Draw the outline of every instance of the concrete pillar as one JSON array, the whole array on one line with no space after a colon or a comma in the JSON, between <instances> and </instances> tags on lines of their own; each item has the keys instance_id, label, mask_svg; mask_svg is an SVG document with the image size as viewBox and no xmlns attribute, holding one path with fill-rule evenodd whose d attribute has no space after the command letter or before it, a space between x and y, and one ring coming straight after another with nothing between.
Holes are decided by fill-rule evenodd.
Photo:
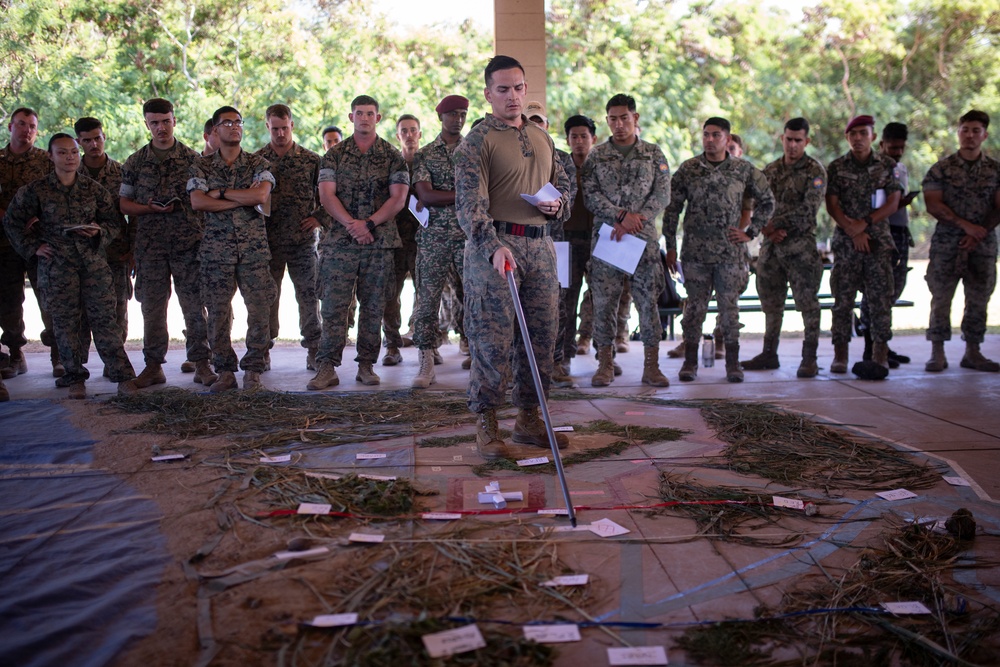
<instances>
[{"instance_id":1,"label":"concrete pillar","mask_svg":"<svg viewBox=\"0 0 1000 667\"><path fill-rule=\"evenodd\" d=\"M546 39L545 0L494 0L495 32L495 53L515 57L524 66L528 91L526 100L546 101Z\"/></svg>"}]
</instances>

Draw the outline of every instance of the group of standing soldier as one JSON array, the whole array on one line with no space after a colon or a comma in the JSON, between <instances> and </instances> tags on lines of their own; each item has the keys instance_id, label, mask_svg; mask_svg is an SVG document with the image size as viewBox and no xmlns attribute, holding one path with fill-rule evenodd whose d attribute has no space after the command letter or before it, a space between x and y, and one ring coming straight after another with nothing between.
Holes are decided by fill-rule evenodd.
<instances>
[{"instance_id":1,"label":"group of standing soldier","mask_svg":"<svg viewBox=\"0 0 1000 667\"><path fill-rule=\"evenodd\" d=\"M76 124L76 136L54 134L47 153L33 147L38 117L28 108L11 115L11 142L0 154L4 235L0 242L0 315L6 379L26 370L21 303L26 272L40 300L55 372L74 397L83 397L91 330L107 374L123 393L166 382L167 306L173 282L185 318L186 370L213 392L237 388L236 371L242 367L244 388L259 387L279 325L277 299L286 269L294 285L311 391L334 387L357 303L357 382L377 386L376 365L385 332L384 366L402 362L399 297L407 273L415 279L416 297L411 325L420 363L413 387L432 386L440 342L439 307L443 295L454 294L463 351L469 349L469 408L480 415L477 441L484 456L502 456L506 449L495 418L509 388L518 409L514 441L545 446L534 387L505 277L510 270L525 297L524 311L543 384L571 385L570 360L594 343L598 365L590 383L606 387L622 372L613 357L628 348L626 324L630 298L638 310L644 357L642 382L659 388L670 385L658 362L662 327L657 304L669 270L682 274L686 290L679 380L695 380L704 320L714 294L728 381L743 381L743 370L774 369L788 287L806 328L798 377L816 377L822 265L816 246L816 215L823 202L837 226L833 242L833 373L846 373L856 294L865 295L859 329L866 336L866 355L852 370L861 377L879 379L904 358L889 351L892 306L905 285L907 244L906 208L913 199L902 163L906 126L888 123L876 152L874 118L857 115L844 129L850 150L825 168L807 153L810 126L803 117L785 123L782 156L761 170L729 151L735 137L726 118L711 117L702 124L702 153L682 163L673 174L660 147L641 139L635 99L615 94L605 106L610 139L595 146L596 124L581 114L564 123L570 154L554 149L543 104L528 102L523 69L516 60L498 55L486 66L484 95L492 111L463 138L469 100L448 94L436 108L442 131L421 149L419 119L403 114L395 125L402 152L378 135L379 103L365 94L352 100L349 118L355 132L345 139L338 127L323 129L323 157L296 144L291 109L275 103L264 114L271 141L254 154L242 150L243 116L234 107L221 107L205 125L206 152L201 155L173 137L176 122L170 101L154 98L142 106L151 141L120 165L106 156L101 122L86 117ZM934 165L923 181L928 211L938 219L927 278L932 295L930 372L947 368L942 342L950 338L950 304L959 279L966 284L963 367L995 372L998 365L980 354L987 304L995 286L997 243L993 210L1000 207L1000 165L981 152L990 118L974 110L959 120L960 151ZM766 324L762 353L739 362L739 296L747 287L750 270L747 242L763 235L755 276ZM142 313L144 369L135 377L123 347L132 265ZM636 268L630 275L590 255L601 234L613 243L630 234L645 243ZM238 360L231 344L232 300L238 287L248 310L247 352ZM558 289L554 240L570 246L569 288ZM576 341L582 277L587 276L592 323L583 323ZM520 197L554 185L560 198L532 204ZM662 214L666 253L662 255L654 221ZM407 201L430 217L418 224ZM684 234L678 259L677 230Z\"/></svg>"}]
</instances>

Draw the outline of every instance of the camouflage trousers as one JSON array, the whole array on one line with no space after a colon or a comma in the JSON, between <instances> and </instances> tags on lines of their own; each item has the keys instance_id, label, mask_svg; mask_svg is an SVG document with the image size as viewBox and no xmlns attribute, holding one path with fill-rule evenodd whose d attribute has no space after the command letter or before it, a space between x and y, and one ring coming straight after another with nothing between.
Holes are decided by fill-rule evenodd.
<instances>
[{"instance_id":1,"label":"camouflage trousers","mask_svg":"<svg viewBox=\"0 0 1000 667\"><path fill-rule=\"evenodd\" d=\"M778 331L768 332L779 336L789 286L797 309L801 314L804 326L805 340L814 342L818 341L820 322L820 310L818 294L823 272L823 264L812 238L800 247L779 248L770 243L762 245L756 267L756 286L763 312L775 322Z\"/></svg>"},{"instance_id":2,"label":"camouflage trousers","mask_svg":"<svg viewBox=\"0 0 1000 667\"><path fill-rule=\"evenodd\" d=\"M683 338L686 344L696 343L701 339L709 302L714 290L719 312L717 321L723 332L725 344L738 344L740 324L738 300L748 283L749 269L747 265L741 262L711 263L683 262L683 271L685 279L684 285L687 293L682 320Z\"/></svg>"},{"instance_id":3,"label":"camouflage trousers","mask_svg":"<svg viewBox=\"0 0 1000 667\"><path fill-rule=\"evenodd\" d=\"M658 309L657 300L665 285L662 264L657 245L648 244L633 275L626 278L630 285L632 298L639 313L641 338L644 346L658 346L663 332ZM628 337L627 326L625 331L618 331L616 324L616 304L620 303L623 275L621 271L602 261L592 259L589 268L588 282L593 293L594 321L594 332L593 339L595 346L608 346L613 344L616 333Z\"/></svg>"},{"instance_id":4,"label":"camouflage trousers","mask_svg":"<svg viewBox=\"0 0 1000 667\"><path fill-rule=\"evenodd\" d=\"M936 235L932 238L928 267L925 278L931 293L931 310L926 338L931 341L945 341L951 339L951 312L952 302L959 280L963 283L965 304L961 327L963 340L972 343L983 343L987 322L987 306L996 286L997 272L997 245L995 233L991 232L987 238L971 251L958 249L958 242L961 237Z\"/></svg>"},{"instance_id":5,"label":"camouflage trousers","mask_svg":"<svg viewBox=\"0 0 1000 667\"><path fill-rule=\"evenodd\" d=\"M383 323L383 330L385 337L385 346L399 348L403 345L400 330L402 324L401 311L401 296L408 273L413 281L416 294L420 294L417 285L419 272L416 265L418 251L416 242L410 242L404 241L404 247L393 249L394 281L388 282ZM412 313L410 322L411 326L413 321ZM418 295L415 300L420 300Z\"/></svg>"},{"instance_id":6,"label":"camouflage trousers","mask_svg":"<svg viewBox=\"0 0 1000 667\"><path fill-rule=\"evenodd\" d=\"M450 271L443 289L439 311L439 327L442 333L446 337L449 331L456 331L464 341L466 337L464 327L464 290L461 286L462 278L462 272L457 273Z\"/></svg>"},{"instance_id":7,"label":"camouflage trousers","mask_svg":"<svg viewBox=\"0 0 1000 667\"><path fill-rule=\"evenodd\" d=\"M833 345L850 343L851 337L852 318L858 290L862 291L867 296L871 318L871 335L873 342L888 342L891 338L891 308L894 294L893 267L895 249L892 244L871 241L872 252L862 253L854 249L853 241L839 229L835 233L832 248L836 259L831 272L830 283L834 301L831 331Z\"/></svg>"},{"instance_id":8,"label":"camouflage trousers","mask_svg":"<svg viewBox=\"0 0 1000 667\"><path fill-rule=\"evenodd\" d=\"M464 259L465 318L464 323L472 360L468 394L469 410L478 413L505 405L506 389L513 380L512 403L519 408L531 408L539 404L527 356L507 280L496 271L489 260L467 246ZM544 390L547 394L553 366L553 353L557 331L559 287L554 246L550 237L534 239L499 233L500 242L512 252L517 267L514 271L529 334Z\"/></svg>"},{"instance_id":9,"label":"camouflage trousers","mask_svg":"<svg viewBox=\"0 0 1000 667\"><path fill-rule=\"evenodd\" d=\"M202 291L208 314L208 326L213 362L216 372L244 370L261 372L265 370L264 356L270 343L268 322L271 305L275 298L276 290L267 262L228 264L205 260L201 264L201 277ZM233 318L232 302L238 286L247 310L246 352L238 364L231 338Z\"/></svg>"},{"instance_id":10,"label":"camouflage trousers","mask_svg":"<svg viewBox=\"0 0 1000 667\"><path fill-rule=\"evenodd\" d=\"M196 249L168 255L145 257L137 261L134 291L136 300L140 302L144 323L144 357L146 364L164 364L169 343L169 336L167 324L168 303L171 295L171 276L184 318L187 359L191 361L208 360L211 355L208 340L207 316L202 296L200 266Z\"/></svg>"},{"instance_id":11,"label":"camouflage trousers","mask_svg":"<svg viewBox=\"0 0 1000 667\"><path fill-rule=\"evenodd\" d=\"M128 340L128 303L132 295L132 285L128 263L124 262L108 262L112 278L115 301L115 317L121 329L123 344ZM81 339L80 344L84 352L83 357L83 363L87 363L89 359L89 350L92 339L89 323L84 312L80 333Z\"/></svg>"},{"instance_id":12,"label":"camouflage trousers","mask_svg":"<svg viewBox=\"0 0 1000 667\"><path fill-rule=\"evenodd\" d=\"M298 307L298 321L302 348L317 348L321 337L321 332L317 286L317 252L313 243L288 247L271 247L270 273L275 286L275 298L270 308L269 323L269 337L273 340L279 336L279 304L286 267L294 288L294 294Z\"/></svg>"},{"instance_id":13,"label":"camouflage trousers","mask_svg":"<svg viewBox=\"0 0 1000 667\"><path fill-rule=\"evenodd\" d=\"M563 359L572 359L576 354L576 340L580 298L584 278L587 274L587 267L591 257L591 242L590 235L585 232L576 232L586 238L569 238L570 248L569 287L560 291L560 311L559 326L556 349L554 355L556 363L560 363Z\"/></svg>"},{"instance_id":14,"label":"camouflage trousers","mask_svg":"<svg viewBox=\"0 0 1000 667\"><path fill-rule=\"evenodd\" d=\"M896 258L893 268L893 283L894 287L892 301L893 305L901 296L906 284L909 270L908 264L910 243L910 233L907 227L890 225L889 229L897 252ZM859 329L863 332L870 329L870 311L867 301L867 296L863 295L860 307L860 324Z\"/></svg>"},{"instance_id":15,"label":"camouflage trousers","mask_svg":"<svg viewBox=\"0 0 1000 667\"><path fill-rule=\"evenodd\" d=\"M44 305L51 315L53 330L61 361L65 369L65 379L70 385L85 381L90 375L84 364L87 351L83 346L81 332L84 316L89 324L99 354L108 370L109 378L114 382L124 382L136 376L124 348L121 329L115 316L115 297L111 272L105 258L95 255L90 257L78 257L71 261L62 259L50 260L40 258L38 269L38 288Z\"/></svg>"},{"instance_id":16,"label":"camouflage trousers","mask_svg":"<svg viewBox=\"0 0 1000 667\"><path fill-rule=\"evenodd\" d=\"M436 239L422 236L419 241L419 247L416 259L416 270L420 277L417 287L416 303L414 310L414 343L420 350L428 350L437 347L440 339L439 320L439 308L442 298L442 294L450 276L454 272L461 277L464 267L465 240ZM461 280L456 284L458 299L465 299Z\"/></svg>"},{"instance_id":17,"label":"camouflage trousers","mask_svg":"<svg viewBox=\"0 0 1000 667\"><path fill-rule=\"evenodd\" d=\"M628 334L628 324L632 302L630 284L627 275L623 275L621 295L619 300L616 318L616 338L626 338ZM588 288L585 292L579 310L579 327L577 333L580 338L593 338L594 311L593 306L593 295L592 290L589 286L589 273L587 274Z\"/></svg>"},{"instance_id":18,"label":"camouflage trousers","mask_svg":"<svg viewBox=\"0 0 1000 667\"><path fill-rule=\"evenodd\" d=\"M336 368L341 365L348 327L348 313L355 291L359 307L356 362L373 364L377 361L381 345L380 326L384 314L387 288L394 280L393 248L374 248L353 244L323 249L319 271L319 294L321 301L322 335L316 360L331 362Z\"/></svg>"},{"instance_id":19,"label":"camouflage trousers","mask_svg":"<svg viewBox=\"0 0 1000 667\"><path fill-rule=\"evenodd\" d=\"M26 262L9 244L1 244L0 249L0 331L0 343L12 350L21 349L27 342L23 317L23 304L25 297L24 279L27 275L38 303L44 328L41 336L43 344L52 348L55 344L52 334L52 320L42 304L37 285L37 261Z\"/></svg>"}]
</instances>

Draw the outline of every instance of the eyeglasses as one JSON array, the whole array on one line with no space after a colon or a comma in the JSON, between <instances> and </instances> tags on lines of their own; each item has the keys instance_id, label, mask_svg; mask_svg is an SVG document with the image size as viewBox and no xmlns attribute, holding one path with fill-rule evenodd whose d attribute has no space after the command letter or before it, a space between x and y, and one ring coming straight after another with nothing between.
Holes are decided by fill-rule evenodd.
<instances>
[{"instance_id":1,"label":"eyeglasses","mask_svg":"<svg viewBox=\"0 0 1000 667\"><path fill-rule=\"evenodd\" d=\"M244 123L242 120L231 120L227 119L223 120L216 124L216 126L222 126L227 128L238 127L243 127Z\"/></svg>"}]
</instances>

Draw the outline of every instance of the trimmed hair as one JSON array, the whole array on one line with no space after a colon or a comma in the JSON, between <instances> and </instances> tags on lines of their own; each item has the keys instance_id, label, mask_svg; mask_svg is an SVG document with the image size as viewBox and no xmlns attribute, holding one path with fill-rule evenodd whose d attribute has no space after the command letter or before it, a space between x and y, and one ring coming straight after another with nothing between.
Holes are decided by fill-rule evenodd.
<instances>
[{"instance_id":1,"label":"trimmed hair","mask_svg":"<svg viewBox=\"0 0 1000 667\"><path fill-rule=\"evenodd\" d=\"M286 104L272 104L265 110L265 120L272 117L288 119L292 119L292 114L291 110Z\"/></svg>"},{"instance_id":2,"label":"trimmed hair","mask_svg":"<svg viewBox=\"0 0 1000 667\"><path fill-rule=\"evenodd\" d=\"M205 122L203 130L203 134L211 134L214 129L215 125L213 118L208 118Z\"/></svg>"},{"instance_id":3,"label":"trimmed hair","mask_svg":"<svg viewBox=\"0 0 1000 667\"><path fill-rule=\"evenodd\" d=\"M596 137L596 126L594 121L588 117L583 115L574 115L567 119L564 124L564 130L567 137L568 138L571 129L578 127L586 127L593 138Z\"/></svg>"},{"instance_id":4,"label":"trimmed hair","mask_svg":"<svg viewBox=\"0 0 1000 667\"><path fill-rule=\"evenodd\" d=\"M980 122L987 129L989 125L989 117L987 113L982 111L973 109L968 112L959 118L959 125L969 122Z\"/></svg>"},{"instance_id":5,"label":"trimmed hair","mask_svg":"<svg viewBox=\"0 0 1000 667\"><path fill-rule=\"evenodd\" d=\"M804 130L808 137L810 130L809 122L804 117L796 117L798 118L793 118L787 121L784 126L784 130L787 130L795 132Z\"/></svg>"},{"instance_id":6,"label":"trimmed hair","mask_svg":"<svg viewBox=\"0 0 1000 667\"><path fill-rule=\"evenodd\" d=\"M12 113L10 117L12 122L13 118L19 114L22 114L35 117L37 119L39 116L37 112L33 109L29 107L19 107Z\"/></svg>"},{"instance_id":7,"label":"trimmed hair","mask_svg":"<svg viewBox=\"0 0 1000 667\"><path fill-rule=\"evenodd\" d=\"M328 133L335 132L339 134L343 137L343 132L339 127L335 126L328 126L323 129L321 133L321 137L324 137Z\"/></svg>"},{"instance_id":8,"label":"trimmed hair","mask_svg":"<svg viewBox=\"0 0 1000 667\"><path fill-rule=\"evenodd\" d=\"M883 129L881 140L907 140L908 136L908 129L905 124L897 122L889 122Z\"/></svg>"},{"instance_id":9,"label":"trimmed hair","mask_svg":"<svg viewBox=\"0 0 1000 667\"><path fill-rule=\"evenodd\" d=\"M96 130L103 130L103 125L99 119L92 117L84 117L77 120L74 125L74 129L78 138L82 133Z\"/></svg>"},{"instance_id":10,"label":"trimmed hair","mask_svg":"<svg viewBox=\"0 0 1000 667\"><path fill-rule=\"evenodd\" d=\"M705 121L703 125L703 129L710 125L716 126L722 129L727 133L731 133L731 124L727 119L719 117L710 117Z\"/></svg>"},{"instance_id":11,"label":"trimmed hair","mask_svg":"<svg viewBox=\"0 0 1000 667\"><path fill-rule=\"evenodd\" d=\"M491 87L493 74L498 71L517 68L521 71L524 76L525 70L519 61L512 57L504 55L497 55L490 59L484 71L484 77L486 86Z\"/></svg>"},{"instance_id":12,"label":"trimmed hair","mask_svg":"<svg viewBox=\"0 0 1000 667\"><path fill-rule=\"evenodd\" d=\"M76 144L76 138L64 132L53 134L48 143L48 152L51 153L53 143L60 139L67 138L73 140Z\"/></svg>"},{"instance_id":13,"label":"trimmed hair","mask_svg":"<svg viewBox=\"0 0 1000 667\"><path fill-rule=\"evenodd\" d=\"M153 98L143 103L142 111L144 115L148 113L163 114L170 114L174 113L174 107L171 101L162 98Z\"/></svg>"},{"instance_id":14,"label":"trimmed hair","mask_svg":"<svg viewBox=\"0 0 1000 667\"><path fill-rule=\"evenodd\" d=\"M213 125L217 126L219 123L222 115L226 113L236 113L242 121L242 116L238 109L231 106L223 106L216 110L213 114L212 119Z\"/></svg>"},{"instance_id":15,"label":"trimmed hair","mask_svg":"<svg viewBox=\"0 0 1000 667\"><path fill-rule=\"evenodd\" d=\"M400 123L407 120L416 121L419 130L420 126L420 121L415 115L406 113L400 116L397 120L395 125L398 130L398 128Z\"/></svg>"},{"instance_id":16,"label":"trimmed hair","mask_svg":"<svg viewBox=\"0 0 1000 667\"><path fill-rule=\"evenodd\" d=\"M620 93L613 96L606 104L606 112L609 112L612 107L621 106L625 106L629 112L635 112L637 108L635 99L631 96L621 93Z\"/></svg>"},{"instance_id":17,"label":"trimmed hair","mask_svg":"<svg viewBox=\"0 0 1000 667\"><path fill-rule=\"evenodd\" d=\"M351 103L351 110L353 113L357 106L374 106L377 113L379 112L379 103L375 98L368 95L358 95Z\"/></svg>"}]
</instances>

